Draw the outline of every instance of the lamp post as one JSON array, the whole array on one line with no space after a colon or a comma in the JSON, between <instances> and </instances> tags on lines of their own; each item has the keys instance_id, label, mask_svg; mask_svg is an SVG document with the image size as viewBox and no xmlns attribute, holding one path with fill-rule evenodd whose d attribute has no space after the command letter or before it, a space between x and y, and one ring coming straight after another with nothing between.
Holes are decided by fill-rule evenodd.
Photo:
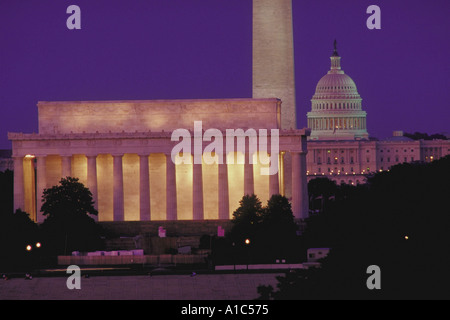
<instances>
[{"instance_id":1,"label":"lamp post","mask_svg":"<svg viewBox=\"0 0 450 320\"><path fill-rule=\"evenodd\" d=\"M40 271L40 267L41 257L40 250L42 246L43 245L39 242L36 242L35 246L38 251L37 254L37 267L39 273Z\"/></svg>"},{"instance_id":2,"label":"lamp post","mask_svg":"<svg viewBox=\"0 0 450 320\"><path fill-rule=\"evenodd\" d=\"M33 247L29 244L27 245L26 245L25 249L27 253L26 258L26 268L28 269L32 269L32 255L31 257ZM31 280L32 278L31 274L31 270L28 270L25 275L25 280Z\"/></svg>"},{"instance_id":3,"label":"lamp post","mask_svg":"<svg viewBox=\"0 0 450 320\"><path fill-rule=\"evenodd\" d=\"M39 250L42 246L41 242L36 242L34 246L38 252L36 253L37 255L37 261L36 261L32 258L36 257L34 253L33 252L34 247L30 244L26 245L25 249L28 254L27 253L28 259L28 268L31 269L36 266L39 271L40 263L40 254ZM31 271L30 269L26 274L26 279L30 280L32 279L31 275Z\"/></svg>"},{"instance_id":4,"label":"lamp post","mask_svg":"<svg viewBox=\"0 0 450 320\"><path fill-rule=\"evenodd\" d=\"M236 251L235 242L232 242L232 246L233 260L234 269L234 273L236 273Z\"/></svg>"},{"instance_id":5,"label":"lamp post","mask_svg":"<svg viewBox=\"0 0 450 320\"><path fill-rule=\"evenodd\" d=\"M245 246L246 244L247 260L247 272L249 268L249 246L251 242L249 238L247 238L244 240Z\"/></svg>"}]
</instances>

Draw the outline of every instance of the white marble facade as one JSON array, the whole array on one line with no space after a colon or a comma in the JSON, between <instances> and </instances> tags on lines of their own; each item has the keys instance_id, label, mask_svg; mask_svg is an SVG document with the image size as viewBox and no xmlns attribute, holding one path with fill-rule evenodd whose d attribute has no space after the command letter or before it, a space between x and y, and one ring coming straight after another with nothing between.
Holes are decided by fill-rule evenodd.
<instances>
[{"instance_id":1,"label":"white marble facade","mask_svg":"<svg viewBox=\"0 0 450 320\"><path fill-rule=\"evenodd\" d=\"M62 177L71 176L78 177L92 192L99 214L99 221L193 220L229 219L244 194L254 193L265 203L272 194L284 194L291 200L295 218L300 219L307 217L306 156L306 138L310 132L306 129L280 130L281 101L277 99L213 99L207 100L96 101L54 102L38 102L39 133L8 133L13 147L14 171L14 206L28 212L38 222L44 221L40 210L42 193L44 189L57 184ZM256 129L279 129L279 171L273 175L261 175L259 168L265 165L256 161L252 165L248 160L249 147L245 150L246 164L232 164L227 159L243 155L228 152L224 142L223 164L176 164L172 161L171 152L178 141L171 141L172 132L177 129L193 130L195 121L202 121L203 131L213 128L225 133L227 129ZM283 160L287 153L293 160L290 172L286 172ZM201 141L202 151L210 145L210 141ZM257 160L258 149L252 157Z\"/></svg>"}]
</instances>

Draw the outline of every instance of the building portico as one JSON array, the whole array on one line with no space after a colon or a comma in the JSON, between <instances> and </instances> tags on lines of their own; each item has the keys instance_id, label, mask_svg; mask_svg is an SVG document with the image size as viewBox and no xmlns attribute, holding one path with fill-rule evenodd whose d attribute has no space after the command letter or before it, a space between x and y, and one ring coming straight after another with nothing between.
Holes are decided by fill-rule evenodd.
<instances>
[{"instance_id":1,"label":"building portico","mask_svg":"<svg viewBox=\"0 0 450 320\"><path fill-rule=\"evenodd\" d=\"M8 133L13 145L15 209L22 208L35 220L41 223L44 219L40 211L43 190L57 184L62 177L71 176L76 177L91 190L99 214L98 221L200 220L230 219L244 194L255 193L264 204L272 194L281 193L290 198L296 219L307 218L306 176L306 138L309 133L307 129L280 130L281 101L277 99L220 99L214 100L197 100L78 102L42 102L38 103L39 115L39 134ZM274 175L261 175L261 168L271 166L260 161L259 152L271 152L271 146L251 153L247 142L244 155L238 148L237 138L234 142L234 152L228 152L226 139L222 140L224 153L214 157L223 159L212 163L205 163L205 159L200 163L174 163L172 157L174 148L180 141L173 141L172 134L175 129L185 129L190 132L192 147L195 142L194 121L202 121L204 131L213 128L225 136L227 129L242 129L244 136L248 129L264 129L268 131L267 141L270 141L270 129L279 130L278 144L277 171ZM283 158L287 154L292 155L293 163L291 172L284 172ZM201 155L210 150L212 142L204 139L200 143ZM288 173L293 186L286 187L284 177ZM229 161L240 157L248 159L243 163ZM189 157L194 158L194 148ZM256 160L251 164L249 158Z\"/></svg>"}]
</instances>

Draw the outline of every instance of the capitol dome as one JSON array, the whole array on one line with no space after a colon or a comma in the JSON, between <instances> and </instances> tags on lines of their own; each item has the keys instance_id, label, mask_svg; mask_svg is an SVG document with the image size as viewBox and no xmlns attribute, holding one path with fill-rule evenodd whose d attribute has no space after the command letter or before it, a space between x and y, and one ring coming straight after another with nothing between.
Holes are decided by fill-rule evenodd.
<instances>
[{"instance_id":1,"label":"capitol dome","mask_svg":"<svg viewBox=\"0 0 450 320\"><path fill-rule=\"evenodd\" d=\"M311 112L307 112L308 122L308 126L311 130L311 134L310 139L317 140L341 140L368 139L368 134L366 128L366 112L362 110L361 102L362 100L357 90L355 82L341 69L340 62L341 58L337 52L335 41L334 51L331 57L331 69L319 81L316 87L316 91L311 100L312 108Z\"/></svg>"},{"instance_id":2,"label":"capitol dome","mask_svg":"<svg viewBox=\"0 0 450 320\"><path fill-rule=\"evenodd\" d=\"M343 95L341 94L348 95L358 95L357 89L355 84L353 80L347 75L343 73L328 73L320 79L316 87L315 95L317 99L320 95L337 95L335 94Z\"/></svg>"}]
</instances>

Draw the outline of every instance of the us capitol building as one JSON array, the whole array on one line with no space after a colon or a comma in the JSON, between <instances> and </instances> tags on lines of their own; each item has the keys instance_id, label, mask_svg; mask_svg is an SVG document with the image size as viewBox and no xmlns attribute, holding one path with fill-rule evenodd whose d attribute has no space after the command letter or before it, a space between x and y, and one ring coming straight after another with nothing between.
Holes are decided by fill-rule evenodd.
<instances>
[{"instance_id":1,"label":"us capitol building","mask_svg":"<svg viewBox=\"0 0 450 320\"><path fill-rule=\"evenodd\" d=\"M319 81L311 101L311 111L307 113L308 128L312 129L308 139L307 170L308 181L316 177L325 176L339 184L343 183L355 185L364 182L368 174L388 170L394 165L407 162L407 163L416 161L429 162L450 154L450 140L413 140L404 136L402 131L394 131L392 138L381 140L369 139L366 123L366 113L362 107L362 101L354 81L341 69L340 57L337 50L335 41L334 51L331 57L331 68Z\"/></svg>"}]
</instances>

